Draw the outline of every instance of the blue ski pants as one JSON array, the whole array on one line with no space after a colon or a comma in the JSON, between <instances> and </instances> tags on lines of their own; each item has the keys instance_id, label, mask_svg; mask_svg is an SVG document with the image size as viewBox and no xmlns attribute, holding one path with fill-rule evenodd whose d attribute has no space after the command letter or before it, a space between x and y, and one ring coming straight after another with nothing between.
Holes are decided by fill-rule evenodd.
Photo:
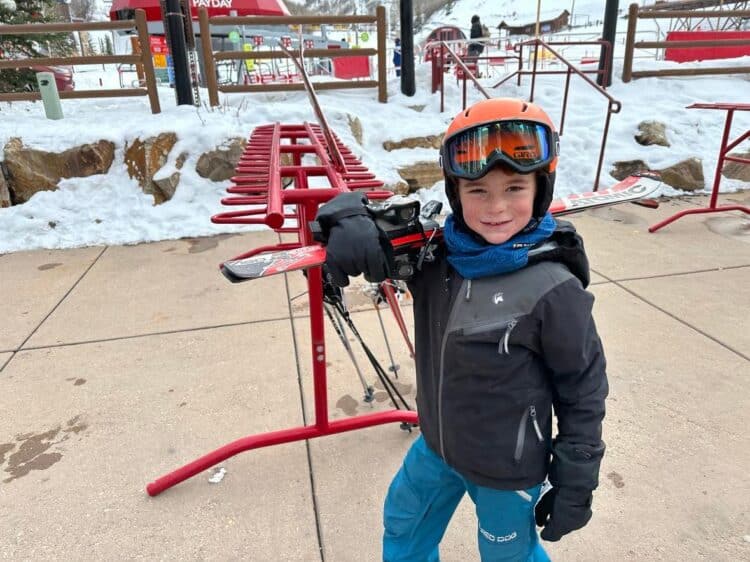
<instances>
[{"instance_id":1,"label":"blue ski pants","mask_svg":"<svg viewBox=\"0 0 750 562\"><path fill-rule=\"evenodd\" d=\"M539 497L541 485L525 490L514 491L493 489L476 485L468 481L448 465L426 445L423 437L419 436L408 452L400 469L391 484L385 501L384 516L383 561L388 562L439 562L439 544L450 520L464 493L468 493L475 505L478 522L477 537L481 562L550 562L549 558L539 542L534 519L534 507Z\"/></svg>"}]
</instances>

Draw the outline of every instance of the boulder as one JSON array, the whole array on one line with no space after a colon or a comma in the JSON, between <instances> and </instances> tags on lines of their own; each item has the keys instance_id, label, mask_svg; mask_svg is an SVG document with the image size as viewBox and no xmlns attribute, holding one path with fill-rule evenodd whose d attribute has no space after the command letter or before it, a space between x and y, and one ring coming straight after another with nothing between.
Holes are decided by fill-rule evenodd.
<instances>
[{"instance_id":1,"label":"boulder","mask_svg":"<svg viewBox=\"0 0 750 562\"><path fill-rule=\"evenodd\" d=\"M694 191L706 188L701 159L692 157L659 171L663 182L677 189L688 191Z\"/></svg>"},{"instance_id":2,"label":"boulder","mask_svg":"<svg viewBox=\"0 0 750 562\"><path fill-rule=\"evenodd\" d=\"M415 191L420 188L427 188L431 187L437 182L443 180L443 175L442 168L438 165L437 161L424 161L400 168L398 172L406 182L409 188L409 192Z\"/></svg>"},{"instance_id":3,"label":"boulder","mask_svg":"<svg viewBox=\"0 0 750 562\"><path fill-rule=\"evenodd\" d=\"M232 138L222 145L213 150L206 152L200 156L196 165L196 172L202 177L207 178L213 181L223 181L229 179L235 175L235 169L244 150L246 144L246 140L241 138Z\"/></svg>"},{"instance_id":4,"label":"boulder","mask_svg":"<svg viewBox=\"0 0 750 562\"><path fill-rule=\"evenodd\" d=\"M385 141L383 144L383 148L387 151L406 148L426 148L439 149L442 143L443 135L431 135L420 137L416 137L406 138L399 141Z\"/></svg>"},{"instance_id":5,"label":"boulder","mask_svg":"<svg viewBox=\"0 0 750 562\"><path fill-rule=\"evenodd\" d=\"M635 135L635 140L642 145L659 145L669 147L670 145L666 137L666 124L656 121L644 121L638 124L639 134Z\"/></svg>"},{"instance_id":6,"label":"boulder","mask_svg":"<svg viewBox=\"0 0 750 562\"><path fill-rule=\"evenodd\" d=\"M750 164L739 162L728 161L724 163L721 174L728 178L746 182L750 182ZM750 160L750 152L740 152L736 153L730 153L729 156L746 159Z\"/></svg>"},{"instance_id":7,"label":"boulder","mask_svg":"<svg viewBox=\"0 0 750 562\"><path fill-rule=\"evenodd\" d=\"M382 189L385 190L390 191L397 195L408 195L410 192L410 187L408 183L404 181L399 181L394 184L390 184L384 185Z\"/></svg>"},{"instance_id":8,"label":"boulder","mask_svg":"<svg viewBox=\"0 0 750 562\"><path fill-rule=\"evenodd\" d=\"M66 150L60 154L25 147L20 138L11 138L4 148L4 165L7 172L7 186L16 204L24 203L39 191L56 189L61 178L84 177L108 172L114 157L114 143L102 140L92 144L85 144Z\"/></svg>"},{"instance_id":9,"label":"boulder","mask_svg":"<svg viewBox=\"0 0 750 562\"><path fill-rule=\"evenodd\" d=\"M136 179L145 193L153 195L155 204L160 204L169 199L174 192L166 193L162 191L158 184L153 181L153 176L167 161L171 150L178 138L175 133L169 132L160 134L156 137L151 137L143 141L138 138L130 145L126 145L124 159L130 177Z\"/></svg>"},{"instance_id":10,"label":"boulder","mask_svg":"<svg viewBox=\"0 0 750 562\"><path fill-rule=\"evenodd\" d=\"M158 172L152 179L153 183L157 186L163 195L167 200L171 200L176 190L179 183L180 175L180 171L176 171L165 177L158 177ZM178 157L175 163L176 170L181 170L187 157L187 153L183 152Z\"/></svg>"},{"instance_id":11,"label":"boulder","mask_svg":"<svg viewBox=\"0 0 750 562\"><path fill-rule=\"evenodd\" d=\"M617 161L613 163L613 167L609 172L611 176L620 181L633 174L638 172L649 171L649 167L643 160L635 159L636 160Z\"/></svg>"}]
</instances>

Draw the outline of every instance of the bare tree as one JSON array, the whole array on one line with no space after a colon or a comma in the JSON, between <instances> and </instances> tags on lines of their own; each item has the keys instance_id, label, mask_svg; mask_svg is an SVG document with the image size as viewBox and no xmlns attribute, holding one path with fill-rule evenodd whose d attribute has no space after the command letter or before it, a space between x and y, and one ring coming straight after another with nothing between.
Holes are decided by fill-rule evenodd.
<instances>
[{"instance_id":1,"label":"bare tree","mask_svg":"<svg viewBox=\"0 0 750 562\"><path fill-rule=\"evenodd\" d=\"M95 13L96 5L95 0L71 0L70 7L70 13L73 18L85 21L90 21Z\"/></svg>"}]
</instances>

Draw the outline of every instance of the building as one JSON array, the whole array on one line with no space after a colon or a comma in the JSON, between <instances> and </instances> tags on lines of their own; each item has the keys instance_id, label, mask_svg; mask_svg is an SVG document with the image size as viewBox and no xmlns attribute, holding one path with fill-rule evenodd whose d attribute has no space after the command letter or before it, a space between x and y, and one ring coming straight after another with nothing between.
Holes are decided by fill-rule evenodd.
<instances>
[{"instance_id":1,"label":"building","mask_svg":"<svg viewBox=\"0 0 750 562\"><path fill-rule=\"evenodd\" d=\"M552 19L540 21L540 34L546 34L553 33L569 28L569 18L570 14L568 10L564 10L560 15ZM524 35L531 36L535 35L536 25L536 21L529 23L512 25L503 21L497 26L502 36L505 29L505 35Z\"/></svg>"}]
</instances>

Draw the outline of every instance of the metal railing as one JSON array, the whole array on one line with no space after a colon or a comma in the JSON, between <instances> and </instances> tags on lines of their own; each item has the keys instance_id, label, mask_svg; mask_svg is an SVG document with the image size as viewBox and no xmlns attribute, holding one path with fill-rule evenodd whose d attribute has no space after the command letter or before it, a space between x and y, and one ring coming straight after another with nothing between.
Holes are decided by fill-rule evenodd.
<instances>
[{"instance_id":1,"label":"metal railing","mask_svg":"<svg viewBox=\"0 0 750 562\"><path fill-rule=\"evenodd\" d=\"M597 74L605 77L609 75L609 53L612 48L611 44L604 40L581 42L545 42L540 39L534 38L517 44L513 47L519 54L519 68L491 87L497 88L512 77L517 76L517 84L521 86L521 79L523 75L531 75L532 79L529 101L533 102L537 74L565 74L566 78L561 115L561 120L558 133L563 136L571 75L576 74L607 100L608 104L603 133L601 142L596 175L594 183L594 192L598 189L611 117L612 113L618 113L621 109L621 102L612 97L605 89L593 81L585 74ZM605 65L601 70L580 70L554 49L550 46L558 43L566 45L585 44L599 45L605 49ZM537 70L539 47L548 51L565 66L567 70ZM524 45L534 45L534 53L531 70L523 70L523 49Z\"/></svg>"},{"instance_id":2,"label":"metal railing","mask_svg":"<svg viewBox=\"0 0 750 562\"><path fill-rule=\"evenodd\" d=\"M559 135L563 136L566 114L571 75L575 73L608 100L608 106L600 148L596 175L594 183L594 192L598 189L611 116L621 110L621 102L612 97L606 90L590 79L586 74L609 75L609 53L613 47L605 40L574 42L547 42L534 38L514 45L515 56L509 58L518 58L518 68L491 87L494 89L516 76L520 87L522 75L532 75L532 80L529 101L533 102L537 74L566 74L566 79L560 125L558 131ZM462 57L453 50L447 42L437 42L432 45L432 91L441 90L441 113L444 109L444 77L447 61L457 66L460 70L459 79L463 79L463 103L462 108L466 109L467 97L467 79L487 98L492 97L479 81L466 62L471 62L475 69L479 60L492 58L492 55L473 57ZM603 70L591 70L581 71L554 49L550 46L558 43L570 46L591 44L603 47L605 51L605 64ZM537 65L540 47L548 51L565 66L567 70L538 70ZM524 70L523 46L534 46L531 70Z\"/></svg>"}]
</instances>

